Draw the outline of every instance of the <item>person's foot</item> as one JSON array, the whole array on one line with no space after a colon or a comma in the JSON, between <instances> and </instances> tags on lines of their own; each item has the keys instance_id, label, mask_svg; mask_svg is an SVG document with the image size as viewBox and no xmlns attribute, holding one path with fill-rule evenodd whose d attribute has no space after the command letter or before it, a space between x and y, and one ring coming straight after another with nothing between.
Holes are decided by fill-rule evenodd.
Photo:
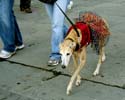
<instances>
[{"instance_id":1,"label":"person's foot","mask_svg":"<svg viewBox=\"0 0 125 100\"><path fill-rule=\"evenodd\" d=\"M19 46L16 46L15 51L20 50L24 48L24 44L23 44Z\"/></svg>"},{"instance_id":2,"label":"person's foot","mask_svg":"<svg viewBox=\"0 0 125 100\"><path fill-rule=\"evenodd\" d=\"M9 58L15 54L17 52L13 51L15 52L10 52L3 50L1 50L0 53L0 57L1 59L5 59Z\"/></svg>"},{"instance_id":3,"label":"person's foot","mask_svg":"<svg viewBox=\"0 0 125 100\"><path fill-rule=\"evenodd\" d=\"M56 65L60 64L61 61L59 60L50 59L47 64L49 66L58 66Z\"/></svg>"},{"instance_id":4,"label":"person's foot","mask_svg":"<svg viewBox=\"0 0 125 100\"><path fill-rule=\"evenodd\" d=\"M27 13L32 13L32 11L30 7L28 8L26 8L20 7L20 11Z\"/></svg>"},{"instance_id":5,"label":"person's foot","mask_svg":"<svg viewBox=\"0 0 125 100\"><path fill-rule=\"evenodd\" d=\"M0 59L7 59L11 57L15 54L17 50L20 50L24 48L24 44L23 44L19 46L16 46L15 51L13 52L9 52L5 50L1 50L0 53Z\"/></svg>"},{"instance_id":6,"label":"person's foot","mask_svg":"<svg viewBox=\"0 0 125 100\"><path fill-rule=\"evenodd\" d=\"M70 2L67 7L69 9L71 9L73 6L73 1L70 1Z\"/></svg>"},{"instance_id":7,"label":"person's foot","mask_svg":"<svg viewBox=\"0 0 125 100\"><path fill-rule=\"evenodd\" d=\"M21 7L20 6L20 11L25 11L25 8Z\"/></svg>"},{"instance_id":8,"label":"person's foot","mask_svg":"<svg viewBox=\"0 0 125 100\"><path fill-rule=\"evenodd\" d=\"M32 13L32 12L31 8L26 8L25 11L27 13Z\"/></svg>"}]
</instances>

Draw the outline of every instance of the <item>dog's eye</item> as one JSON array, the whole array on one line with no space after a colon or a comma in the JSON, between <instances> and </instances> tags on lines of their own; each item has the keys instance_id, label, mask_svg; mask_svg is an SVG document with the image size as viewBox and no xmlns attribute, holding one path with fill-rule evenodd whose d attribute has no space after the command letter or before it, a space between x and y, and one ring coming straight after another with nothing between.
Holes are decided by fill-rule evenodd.
<instances>
[{"instance_id":1,"label":"dog's eye","mask_svg":"<svg viewBox=\"0 0 125 100\"><path fill-rule=\"evenodd\" d=\"M71 54L69 53L66 54L67 56Z\"/></svg>"}]
</instances>

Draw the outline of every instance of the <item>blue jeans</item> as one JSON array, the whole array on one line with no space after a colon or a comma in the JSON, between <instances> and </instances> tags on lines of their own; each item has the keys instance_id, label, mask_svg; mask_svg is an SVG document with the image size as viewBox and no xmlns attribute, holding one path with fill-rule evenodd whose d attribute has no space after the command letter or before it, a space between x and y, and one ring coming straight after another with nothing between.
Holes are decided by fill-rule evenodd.
<instances>
[{"instance_id":1,"label":"blue jeans","mask_svg":"<svg viewBox=\"0 0 125 100\"><path fill-rule=\"evenodd\" d=\"M45 4L46 9L50 19L51 23L52 30L51 43L51 50L50 59L60 60L61 56L59 52L59 45L63 40L67 32L68 28L64 21L64 17L65 18L63 14L59 9L55 3L53 5L47 4ZM56 3L61 7L64 12L66 12L67 6L69 2L69 0L57 0L57 1Z\"/></svg>"},{"instance_id":2,"label":"blue jeans","mask_svg":"<svg viewBox=\"0 0 125 100\"><path fill-rule=\"evenodd\" d=\"M16 19L14 15L13 8L14 0L0 0L0 35L3 42L4 47L2 48L5 50L9 52L11 52L15 51L15 47L23 44L22 39L21 33L18 26Z\"/></svg>"}]
</instances>

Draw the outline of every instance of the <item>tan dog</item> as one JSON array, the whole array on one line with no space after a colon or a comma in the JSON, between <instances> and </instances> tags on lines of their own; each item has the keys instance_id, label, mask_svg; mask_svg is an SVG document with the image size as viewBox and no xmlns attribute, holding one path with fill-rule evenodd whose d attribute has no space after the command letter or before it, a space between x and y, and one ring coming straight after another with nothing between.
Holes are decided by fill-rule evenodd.
<instances>
[{"instance_id":1,"label":"tan dog","mask_svg":"<svg viewBox=\"0 0 125 100\"><path fill-rule=\"evenodd\" d=\"M60 45L60 52L62 56L61 55L62 63L62 67L64 68L68 66L71 56L73 57L74 64L75 70L71 78L66 91L66 92L68 96L71 92L74 81L76 80L75 84L77 85L75 86L79 86L81 82L81 78L80 73L81 69L84 67L86 60L86 53L87 45L91 44L94 45L92 34L93 34L92 30L90 29L91 27L91 23L87 24L89 23L85 22L85 18L84 21L84 24L81 20L77 22L76 22L75 26L76 26L80 36L79 38L76 32L73 27L70 28L68 34L64 40ZM106 41L106 39L110 34L108 27L108 26L105 20L101 18L101 21L103 21L103 29L105 25L105 30L103 33L102 30L98 32L101 32L99 33L100 36L96 42L98 45L98 49L99 57L97 66L93 74L95 76L99 74L100 67L102 63L103 62L104 62L106 58L104 48ZM85 15L89 13L92 17L96 14L90 13L92 12L88 12L83 14L84 18L87 16ZM100 18L100 16L96 16L99 18ZM104 34L102 35L101 36L100 34ZM96 34L98 33L93 33ZM85 36L82 36L83 35ZM84 44L81 44L82 43Z\"/></svg>"}]
</instances>

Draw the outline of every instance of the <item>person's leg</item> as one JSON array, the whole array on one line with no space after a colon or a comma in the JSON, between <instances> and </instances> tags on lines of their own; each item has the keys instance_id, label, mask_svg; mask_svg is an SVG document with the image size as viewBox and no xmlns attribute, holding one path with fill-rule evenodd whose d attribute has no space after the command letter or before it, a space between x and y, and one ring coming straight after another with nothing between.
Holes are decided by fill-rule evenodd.
<instances>
[{"instance_id":1,"label":"person's leg","mask_svg":"<svg viewBox=\"0 0 125 100\"><path fill-rule=\"evenodd\" d=\"M0 23L0 28L1 26L0 33L1 37L4 44L4 48L3 49L7 51L12 52L15 50L15 40L14 36L15 38L14 33L14 29L13 31L14 27L14 18L11 16L13 16L12 12L13 4L13 0L0 0L0 5L1 3L0 10L1 8Z\"/></svg>"},{"instance_id":2,"label":"person's leg","mask_svg":"<svg viewBox=\"0 0 125 100\"><path fill-rule=\"evenodd\" d=\"M63 40L66 36L69 28L66 24L64 24L63 29L63 34L64 32L63 38Z\"/></svg>"},{"instance_id":3,"label":"person's leg","mask_svg":"<svg viewBox=\"0 0 125 100\"><path fill-rule=\"evenodd\" d=\"M64 23L64 16L63 14L59 9L56 4L52 5L46 4L46 9L48 13L49 17L51 21L52 27L52 31L51 44L51 48L50 61L49 63L52 65L51 62L52 62L51 60L56 60L58 63L60 60L61 56L59 52L59 45L63 40L65 36L68 29L66 25ZM58 0L57 2L58 4L63 10L65 12L67 7L68 1L69 0Z\"/></svg>"},{"instance_id":4,"label":"person's leg","mask_svg":"<svg viewBox=\"0 0 125 100\"><path fill-rule=\"evenodd\" d=\"M0 10L1 8L0 13L0 29L1 27L0 31L0 35L3 42L4 48L3 46L3 50L7 52L9 52L7 53L6 53L8 55L8 53L11 52L9 53L13 52L12 53L15 52L16 45L15 44L16 41L16 44L20 44L22 43L22 39L21 34L19 30L19 28L17 28L17 25L16 20L14 16L13 9L14 0L0 0ZM8 56L7 56L5 55L7 57L4 58L7 58L11 56L11 54ZM3 55L1 53L0 57L2 58ZM5 54L5 53L4 51L4 54Z\"/></svg>"},{"instance_id":5,"label":"person's leg","mask_svg":"<svg viewBox=\"0 0 125 100\"><path fill-rule=\"evenodd\" d=\"M25 6L26 4L25 8L25 12L28 13L32 13L31 6L31 0L25 0Z\"/></svg>"},{"instance_id":6,"label":"person's leg","mask_svg":"<svg viewBox=\"0 0 125 100\"><path fill-rule=\"evenodd\" d=\"M31 6L31 0L20 0L20 11L25 11L27 13L32 13Z\"/></svg>"},{"instance_id":7,"label":"person's leg","mask_svg":"<svg viewBox=\"0 0 125 100\"><path fill-rule=\"evenodd\" d=\"M26 8L30 8L31 6L31 0L25 0L26 4Z\"/></svg>"},{"instance_id":8,"label":"person's leg","mask_svg":"<svg viewBox=\"0 0 125 100\"><path fill-rule=\"evenodd\" d=\"M20 11L24 11L25 9L25 0L20 0Z\"/></svg>"},{"instance_id":9,"label":"person's leg","mask_svg":"<svg viewBox=\"0 0 125 100\"><path fill-rule=\"evenodd\" d=\"M15 32L14 31L15 35L15 44L16 46L20 46L23 45L23 41L21 33L19 27L17 23L16 18L13 13L14 22L15 28L14 26L15 30L14 28Z\"/></svg>"},{"instance_id":10,"label":"person's leg","mask_svg":"<svg viewBox=\"0 0 125 100\"><path fill-rule=\"evenodd\" d=\"M65 26L64 22L64 18L65 18L63 14L57 6L58 5L54 4L53 12L52 23L52 37L51 41L52 49L51 58L53 59L60 60L61 54L60 56L59 49L59 44L63 41L65 33L64 35L64 26ZM66 12L68 1L69 0L58 0L57 3L61 8L64 12Z\"/></svg>"}]
</instances>

